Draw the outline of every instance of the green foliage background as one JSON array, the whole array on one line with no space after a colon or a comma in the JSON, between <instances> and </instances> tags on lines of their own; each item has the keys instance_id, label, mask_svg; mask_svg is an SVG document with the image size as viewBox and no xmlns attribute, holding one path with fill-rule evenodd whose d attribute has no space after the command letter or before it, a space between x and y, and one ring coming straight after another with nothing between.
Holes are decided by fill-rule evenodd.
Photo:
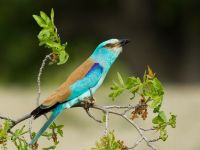
<instances>
[{"instance_id":1,"label":"green foliage background","mask_svg":"<svg viewBox=\"0 0 200 150\"><path fill-rule=\"evenodd\" d=\"M200 24L199 17L200 19L199 1L172 1L174 0L159 2L161 1L135 1L129 0L123 2L119 0L107 0L95 1L91 0L81 1L72 0L64 1L48 1L44 0L40 1L30 0L29 1L23 0L19 1L7 0L2 0L0 3L0 65L0 83L23 84L32 84L35 80L38 68L44 55L48 53L47 49L38 46L38 42L35 37L38 32L38 27L31 18L32 14L36 14L41 10L47 12L54 7L57 16L55 22L58 28L60 37L63 39L63 42L68 41L69 54L73 61L68 61L69 65L64 66L59 69L53 67L46 72L50 73L59 72L60 76L55 79L60 78L70 71L71 66L75 66L84 60L93 50L98 43L113 37L120 38L129 38L133 41L132 46L126 46L126 53L122 54L120 62L125 64L131 70L131 74L136 72L142 76L144 67L148 64L158 72L165 81L179 82L188 81L199 81L200 72L198 68L199 64L199 42L200 32L199 28Z\"/></svg>"}]
</instances>

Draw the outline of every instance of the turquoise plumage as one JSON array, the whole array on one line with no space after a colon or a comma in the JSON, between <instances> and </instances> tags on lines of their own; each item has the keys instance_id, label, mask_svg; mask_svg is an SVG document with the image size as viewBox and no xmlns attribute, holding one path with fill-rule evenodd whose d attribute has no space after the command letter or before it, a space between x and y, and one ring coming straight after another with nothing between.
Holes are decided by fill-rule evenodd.
<instances>
[{"instance_id":1,"label":"turquoise plumage","mask_svg":"<svg viewBox=\"0 0 200 150\"><path fill-rule=\"evenodd\" d=\"M76 104L85 98L91 96L91 91L93 95L96 91L99 88L103 82L105 77L109 70L112 65L122 51L122 46L123 46L129 42L127 39L120 40L116 39L110 39L98 45L97 47L91 56L79 67L71 74L68 78L58 89L55 93L46 99L44 101L40 106L31 112L31 115L35 118L52 110L52 114L48 120L43 126L29 144L34 144L47 128L64 109L69 108Z\"/></svg>"}]
</instances>

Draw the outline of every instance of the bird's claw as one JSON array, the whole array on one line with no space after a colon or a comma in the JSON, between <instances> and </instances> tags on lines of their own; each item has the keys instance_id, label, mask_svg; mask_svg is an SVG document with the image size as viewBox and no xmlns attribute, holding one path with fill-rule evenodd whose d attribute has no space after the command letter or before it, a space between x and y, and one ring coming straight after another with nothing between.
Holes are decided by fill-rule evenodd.
<instances>
[{"instance_id":1,"label":"bird's claw","mask_svg":"<svg viewBox=\"0 0 200 150\"><path fill-rule=\"evenodd\" d=\"M95 99L93 97L89 97L89 99L88 99L92 105L93 104L95 103Z\"/></svg>"},{"instance_id":2,"label":"bird's claw","mask_svg":"<svg viewBox=\"0 0 200 150\"><path fill-rule=\"evenodd\" d=\"M95 99L93 97L92 91L93 90L89 89L90 93L90 96L85 98L84 102L83 100L84 105L84 109L87 111L88 111L90 107L94 105L95 101Z\"/></svg>"},{"instance_id":3,"label":"bird's claw","mask_svg":"<svg viewBox=\"0 0 200 150\"><path fill-rule=\"evenodd\" d=\"M84 108L87 112L88 111L92 104L90 100L86 100L82 102L84 103Z\"/></svg>"},{"instance_id":4,"label":"bird's claw","mask_svg":"<svg viewBox=\"0 0 200 150\"><path fill-rule=\"evenodd\" d=\"M95 100L93 96L92 91L93 90L89 89L90 91L90 95L89 99L92 105L93 104L95 103Z\"/></svg>"}]
</instances>

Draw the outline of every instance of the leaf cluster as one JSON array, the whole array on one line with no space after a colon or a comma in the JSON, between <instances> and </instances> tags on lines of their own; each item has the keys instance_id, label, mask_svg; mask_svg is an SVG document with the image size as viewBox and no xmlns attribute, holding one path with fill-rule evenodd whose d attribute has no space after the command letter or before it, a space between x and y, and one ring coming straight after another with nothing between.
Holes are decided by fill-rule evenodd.
<instances>
[{"instance_id":1,"label":"leaf cluster","mask_svg":"<svg viewBox=\"0 0 200 150\"><path fill-rule=\"evenodd\" d=\"M16 129L14 133L12 134L11 139L12 141L15 145L18 150L28 150L29 147L28 144L23 136L24 135L29 132L25 130L25 125L23 125L20 129Z\"/></svg>"},{"instance_id":2,"label":"leaf cluster","mask_svg":"<svg viewBox=\"0 0 200 150\"><path fill-rule=\"evenodd\" d=\"M8 141L12 141L12 142L16 147L19 150L28 150L28 148L29 148L27 143L24 137L22 136L24 135L29 131L25 131L25 125L23 126L19 129L17 129L13 132L10 131L10 127L12 126L12 122L10 120L6 120L3 122L3 126L1 126L0 133L0 144L2 144L2 149L7 150L5 149L9 149L7 147L7 143Z\"/></svg>"},{"instance_id":3,"label":"leaf cluster","mask_svg":"<svg viewBox=\"0 0 200 150\"><path fill-rule=\"evenodd\" d=\"M163 86L162 85L160 81L155 77L155 73L152 73L152 71L149 66L148 69L148 74L144 73L143 79L141 79L138 77L133 76L129 77L128 78L125 83L120 73L117 73L119 83L118 81L118 83L114 81L113 80L113 85L111 88L112 92L109 95L109 97L111 97L113 101L121 94L126 90L132 94L133 96L129 99L134 99L134 98L136 94L140 96L147 101L151 101L150 107L155 110L154 111L154 112L158 112L162 103L164 92Z\"/></svg>"},{"instance_id":4,"label":"leaf cluster","mask_svg":"<svg viewBox=\"0 0 200 150\"><path fill-rule=\"evenodd\" d=\"M28 150L30 149L30 145L28 144L27 139L23 136L29 132L29 131L25 129L27 127L24 125L20 128L19 128L12 132L10 130L11 125L12 127L12 122L9 120L4 120L2 127L0 124L0 141L1 149L5 150L9 149L7 147L7 142L10 141L15 145L16 149L21 150ZM64 137L63 136L63 130L64 125L57 125L56 123L52 123L49 127L49 130L44 133L43 136L44 137L48 140L52 140L54 144L46 148L43 148L43 150L51 150L56 149L57 144L59 143L58 136ZM37 143L32 146L32 149L36 150L37 149L38 149L39 144ZM32 132L32 138L37 134L34 132Z\"/></svg>"},{"instance_id":5,"label":"leaf cluster","mask_svg":"<svg viewBox=\"0 0 200 150\"><path fill-rule=\"evenodd\" d=\"M164 111L161 111L157 114L158 115L153 118L152 123L155 124L154 128L158 130L160 133L160 138L164 141L166 141L168 137L167 130L166 131L167 126L172 126L170 127L175 128L176 126L176 115L172 114L171 112L170 117L169 119L168 119Z\"/></svg>"},{"instance_id":6,"label":"leaf cluster","mask_svg":"<svg viewBox=\"0 0 200 150\"><path fill-rule=\"evenodd\" d=\"M123 141L117 140L114 134L114 131L113 131L111 132L110 132L102 137L97 143L96 141L96 145L95 148L90 149L92 150L125 150L126 148L126 146L125 146Z\"/></svg>"},{"instance_id":7,"label":"leaf cluster","mask_svg":"<svg viewBox=\"0 0 200 150\"><path fill-rule=\"evenodd\" d=\"M170 118L168 120L167 118L164 111L161 111L160 109L162 105L164 93L164 89L162 84L155 75L149 66L148 67L147 72L146 74L146 70L144 74L143 79L134 76L130 77L125 81L124 80L120 74L121 73L117 73L118 78L118 82L113 81L113 84L111 88L111 92L109 96L110 97L111 97L113 101L126 90L133 95L130 99L131 100L135 98L135 95L138 95L140 97L139 104L131 114L131 119L134 119L139 117L139 116L144 119L148 118L147 117L148 111L147 113L147 108L151 109L155 115L156 116L152 118L152 122L155 126L153 127L160 131L160 137L164 142L168 137L166 128L169 124L172 128L176 128L176 115L171 114Z\"/></svg>"},{"instance_id":8,"label":"leaf cluster","mask_svg":"<svg viewBox=\"0 0 200 150\"><path fill-rule=\"evenodd\" d=\"M42 29L39 33L38 36L39 42L39 46L44 46L52 50L54 55L53 60L53 62L58 60L58 65L64 64L68 59L69 56L68 53L66 53L65 49L67 45L67 43L62 44L61 41L61 40L57 32L57 29L54 23L54 11L52 8L51 11L50 18L45 12L41 11L40 12L40 16L37 15L33 15L33 17L37 23Z\"/></svg>"},{"instance_id":9,"label":"leaf cluster","mask_svg":"<svg viewBox=\"0 0 200 150\"><path fill-rule=\"evenodd\" d=\"M0 126L0 144L2 144L2 149L7 149L6 143L9 139L9 135L8 132L10 128L10 126L13 124L8 120L6 120L2 123L4 124Z\"/></svg>"},{"instance_id":10,"label":"leaf cluster","mask_svg":"<svg viewBox=\"0 0 200 150\"><path fill-rule=\"evenodd\" d=\"M49 130L44 132L42 136L46 137L48 140L53 140L53 145L46 148L43 148L43 150L49 150L56 149L56 147L59 143L58 139L58 135L62 137L63 137L63 130L62 130L64 126L65 125L58 125L54 122L49 126Z\"/></svg>"}]
</instances>

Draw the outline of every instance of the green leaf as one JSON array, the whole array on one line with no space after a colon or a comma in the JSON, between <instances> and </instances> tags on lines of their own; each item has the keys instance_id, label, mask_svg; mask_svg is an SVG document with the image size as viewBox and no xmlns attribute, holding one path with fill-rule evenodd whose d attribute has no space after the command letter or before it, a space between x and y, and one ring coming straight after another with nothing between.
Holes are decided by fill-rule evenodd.
<instances>
[{"instance_id":1,"label":"green leaf","mask_svg":"<svg viewBox=\"0 0 200 150\"><path fill-rule=\"evenodd\" d=\"M52 7L51 12L51 19L53 26L54 24L54 9Z\"/></svg>"},{"instance_id":2,"label":"green leaf","mask_svg":"<svg viewBox=\"0 0 200 150\"><path fill-rule=\"evenodd\" d=\"M170 114L171 116L169 120L169 124L172 128L176 128L176 115Z\"/></svg>"},{"instance_id":3,"label":"green leaf","mask_svg":"<svg viewBox=\"0 0 200 150\"><path fill-rule=\"evenodd\" d=\"M118 71L117 73L118 79L121 85L124 86L124 82L122 77Z\"/></svg>"},{"instance_id":4,"label":"green leaf","mask_svg":"<svg viewBox=\"0 0 200 150\"><path fill-rule=\"evenodd\" d=\"M148 67L148 72L147 77L150 79L154 79L155 78L155 74L149 66Z\"/></svg>"},{"instance_id":5,"label":"green leaf","mask_svg":"<svg viewBox=\"0 0 200 150\"><path fill-rule=\"evenodd\" d=\"M162 101L162 97L158 96L154 96L156 97L152 96L150 97L154 99L153 100L150 106L150 107L154 109L154 108L157 109L159 108L157 107L160 107Z\"/></svg>"},{"instance_id":6,"label":"green leaf","mask_svg":"<svg viewBox=\"0 0 200 150\"><path fill-rule=\"evenodd\" d=\"M50 146L46 148L42 148L42 150L55 150L56 148L56 146L54 145L52 146Z\"/></svg>"},{"instance_id":7,"label":"green leaf","mask_svg":"<svg viewBox=\"0 0 200 150\"><path fill-rule=\"evenodd\" d=\"M43 20L44 20L47 25L50 25L51 21L49 17L47 16L45 12L41 11L40 10L40 15Z\"/></svg>"},{"instance_id":8,"label":"green leaf","mask_svg":"<svg viewBox=\"0 0 200 150\"><path fill-rule=\"evenodd\" d=\"M138 87L141 83L141 82L140 78L133 77L129 77L126 82L126 87L129 91L129 89L134 89L132 88L137 89L140 87Z\"/></svg>"},{"instance_id":9,"label":"green leaf","mask_svg":"<svg viewBox=\"0 0 200 150\"><path fill-rule=\"evenodd\" d=\"M167 118L164 112L165 111L160 111L159 113L159 117L165 122L167 122Z\"/></svg>"},{"instance_id":10,"label":"green leaf","mask_svg":"<svg viewBox=\"0 0 200 150\"><path fill-rule=\"evenodd\" d=\"M155 89L158 93L158 95L164 95L164 91L163 86L160 81L156 78L155 77L152 81L153 85Z\"/></svg>"},{"instance_id":11,"label":"green leaf","mask_svg":"<svg viewBox=\"0 0 200 150\"><path fill-rule=\"evenodd\" d=\"M111 97L113 101L114 101L116 97L123 93L123 91L126 89L122 88L117 88L117 89L113 91L113 92L109 94L109 97Z\"/></svg>"},{"instance_id":12,"label":"green leaf","mask_svg":"<svg viewBox=\"0 0 200 150\"><path fill-rule=\"evenodd\" d=\"M62 130L58 128L57 131L58 134L62 137L63 137L63 130Z\"/></svg>"},{"instance_id":13,"label":"green leaf","mask_svg":"<svg viewBox=\"0 0 200 150\"><path fill-rule=\"evenodd\" d=\"M152 101L151 105L149 106L153 109L154 109L155 112L159 110L161 106L163 98L164 92L164 91L163 87L159 80L156 78L150 80L149 79L145 79L147 80L143 83L143 92L144 96L145 96L149 97Z\"/></svg>"},{"instance_id":14,"label":"green leaf","mask_svg":"<svg viewBox=\"0 0 200 150\"><path fill-rule=\"evenodd\" d=\"M46 23L44 21L40 16L34 15L33 16L33 17L39 26L43 28L47 27Z\"/></svg>"},{"instance_id":15,"label":"green leaf","mask_svg":"<svg viewBox=\"0 0 200 150\"><path fill-rule=\"evenodd\" d=\"M164 141L166 141L168 137L168 135L166 129L162 128L160 130L160 138Z\"/></svg>"},{"instance_id":16,"label":"green leaf","mask_svg":"<svg viewBox=\"0 0 200 150\"><path fill-rule=\"evenodd\" d=\"M36 132L32 132L32 137L33 139L36 135Z\"/></svg>"},{"instance_id":17,"label":"green leaf","mask_svg":"<svg viewBox=\"0 0 200 150\"><path fill-rule=\"evenodd\" d=\"M112 89L117 89L119 86L119 84L113 80L113 82L112 80L113 84Z\"/></svg>"},{"instance_id":18,"label":"green leaf","mask_svg":"<svg viewBox=\"0 0 200 150\"><path fill-rule=\"evenodd\" d=\"M113 131L111 132L110 132L106 135L102 137L99 141L100 142L97 142L95 147L90 150L122 150L125 146L122 144L124 143L118 140L116 140L114 133L114 131Z\"/></svg>"},{"instance_id":19,"label":"green leaf","mask_svg":"<svg viewBox=\"0 0 200 150\"><path fill-rule=\"evenodd\" d=\"M155 124L157 124L161 125L167 122L167 119L165 114L164 111L160 111L158 115L157 116L153 118L152 122Z\"/></svg>"},{"instance_id":20,"label":"green leaf","mask_svg":"<svg viewBox=\"0 0 200 150\"><path fill-rule=\"evenodd\" d=\"M52 133L50 133L46 131L47 132L45 132L41 135L45 137L49 140L50 140L52 136Z\"/></svg>"},{"instance_id":21,"label":"green leaf","mask_svg":"<svg viewBox=\"0 0 200 150\"><path fill-rule=\"evenodd\" d=\"M38 35L38 38L40 41L41 42L44 44L40 44L40 46L45 44L45 42L47 42L46 45L47 44L49 47L47 40L48 41L51 35L50 31L47 29L42 29Z\"/></svg>"},{"instance_id":22,"label":"green leaf","mask_svg":"<svg viewBox=\"0 0 200 150\"><path fill-rule=\"evenodd\" d=\"M65 126L63 125L57 125L58 130L59 129L61 129Z\"/></svg>"},{"instance_id":23,"label":"green leaf","mask_svg":"<svg viewBox=\"0 0 200 150\"><path fill-rule=\"evenodd\" d=\"M49 127L49 129L55 129L57 126L55 122L53 122Z\"/></svg>"},{"instance_id":24,"label":"green leaf","mask_svg":"<svg viewBox=\"0 0 200 150\"><path fill-rule=\"evenodd\" d=\"M159 104L156 103L156 104L154 104L155 106L150 106L154 108L153 110L154 113L158 113L160 111L160 108L161 108L161 103ZM155 103L155 102L154 102ZM156 107L155 107L156 106Z\"/></svg>"},{"instance_id":25,"label":"green leaf","mask_svg":"<svg viewBox=\"0 0 200 150\"><path fill-rule=\"evenodd\" d=\"M146 69L143 76L143 82L146 82L147 78L147 76Z\"/></svg>"},{"instance_id":26,"label":"green leaf","mask_svg":"<svg viewBox=\"0 0 200 150\"><path fill-rule=\"evenodd\" d=\"M59 54L59 62L56 64L60 65L63 64L68 60L69 56L65 51L61 51Z\"/></svg>"},{"instance_id":27,"label":"green leaf","mask_svg":"<svg viewBox=\"0 0 200 150\"><path fill-rule=\"evenodd\" d=\"M60 44L56 42L51 41L47 41L49 42L46 42L46 46L47 45L52 48L53 48L54 52L59 53L60 49Z\"/></svg>"},{"instance_id":28,"label":"green leaf","mask_svg":"<svg viewBox=\"0 0 200 150\"><path fill-rule=\"evenodd\" d=\"M104 112L103 114L102 121L105 122L106 122L106 113Z\"/></svg>"}]
</instances>

